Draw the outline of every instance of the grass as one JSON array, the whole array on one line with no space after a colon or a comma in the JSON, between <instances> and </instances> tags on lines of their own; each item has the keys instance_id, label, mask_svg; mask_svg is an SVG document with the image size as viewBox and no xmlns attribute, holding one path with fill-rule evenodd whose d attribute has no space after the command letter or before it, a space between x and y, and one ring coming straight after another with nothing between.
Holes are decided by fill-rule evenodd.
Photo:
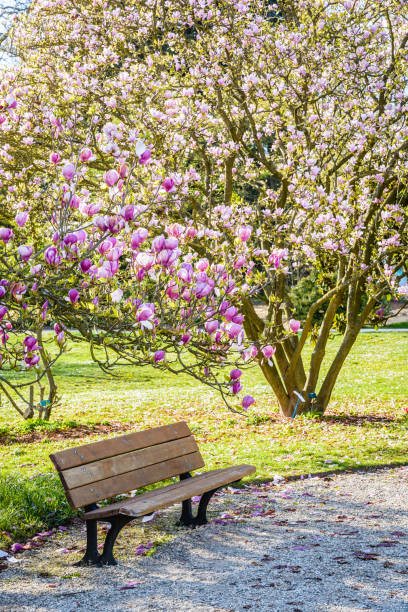
<instances>
[{"instance_id":1,"label":"grass","mask_svg":"<svg viewBox=\"0 0 408 612\"><path fill-rule=\"evenodd\" d=\"M52 468L47 455L56 450L114 435L122 429L140 429L184 419L188 421L197 438L208 468L221 467L235 463L252 463L257 465L257 478L267 478L274 474L293 475L331 470L408 463L408 420L404 411L408 406L408 334L362 334L349 357L339 379L329 410L322 420L303 417L297 419L291 424L280 419L277 406L270 389L256 367L245 373L245 392L251 392L258 402L247 419L228 412L216 394L186 376L175 377L149 367L121 369L119 378L109 378L90 362L86 346L76 345L55 368L62 402L53 414L51 424L38 421L23 422L5 403L0 408L0 531L11 533L11 538L28 536L34 530L68 520L71 515L58 480L49 474ZM334 337L329 344L326 359L326 368L340 341ZM10 478L15 478L19 485L9 486ZM31 497L36 489L40 491L34 502ZM16 492L7 497L2 490ZM3 532L3 544L10 540Z\"/></svg>"},{"instance_id":2,"label":"grass","mask_svg":"<svg viewBox=\"0 0 408 612\"><path fill-rule=\"evenodd\" d=\"M64 492L53 474L40 475L30 478L26 478L22 474L4 474L0 480L0 531L2 535L1 541L3 545L11 544L15 539L24 538L31 534L59 525L75 515L68 505Z\"/></svg>"},{"instance_id":3,"label":"grass","mask_svg":"<svg viewBox=\"0 0 408 612\"><path fill-rule=\"evenodd\" d=\"M408 329L408 322L404 321L406 322L402 322L396 323L397 322L391 323L386 325L386 328Z\"/></svg>"}]
</instances>

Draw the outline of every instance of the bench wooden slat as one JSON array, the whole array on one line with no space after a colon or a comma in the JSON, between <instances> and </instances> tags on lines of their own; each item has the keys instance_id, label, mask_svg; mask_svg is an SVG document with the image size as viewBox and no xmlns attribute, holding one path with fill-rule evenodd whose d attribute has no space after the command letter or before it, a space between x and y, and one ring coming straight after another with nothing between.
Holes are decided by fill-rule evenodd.
<instances>
[{"instance_id":1,"label":"bench wooden slat","mask_svg":"<svg viewBox=\"0 0 408 612\"><path fill-rule=\"evenodd\" d=\"M164 480L171 477L203 467L204 463L202 458L199 452L192 453L158 463L139 469L102 480L90 485L87 485L67 490L66 494L71 506L76 508L109 498L121 493L135 489Z\"/></svg>"},{"instance_id":2,"label":"bench wooden slat","mask_svg":"<svg viewBox=\"0 0 408 612\"><path fill-rule=\"evenodd\" d=\"M60 475L66 489L73 489L87 484L94 483L115 476L136 470L154 464L198 451L197 443L193 437L189 436L178 440L174 440L112 457L95 462L88 463L84 466L79 466L62 471Z\"/></svg>"},{"instance_id":3,"label":"bench wooden slat","mask_svg":"<svg viewBox=\"0 0 408 612\"><path fill-rule=\"evenodd\" d=\"M120 509L129 502L137 501L143 494L144 499L157 495L158 488L145 493L116 502L107 506L102 506L96 510L85 513L83 518L101 518L118 514ZM180 487L180 482L176 482L165 486L166 487L161 486L160 489L172 490ZM203 478L210 474L222 471L223 468L210 472L200 473L193 477L196 478ZM181 481L186 483L186 480Z\"/></svg>"},{"instance_id":4,"label":"bench wooden slat","mask_svg":"<svg viewBox=\"0 0 408 612\"><path fill-rule=\"evenodd\" d=\"M191 432L186 422L182 421L177 423L154 428L121 436L115 438L92 443L58 452L50 455L51 460L58 471L64 470L121 454L163 443L168 441L190 436Z\"/></svg>"},{"instance_id":5,"label":"bench wooden slat","mask_svg":"<svg viewBox=\"0 0 408 612\"><path fill-rule=\"evenodd\" d=\"M123 514L137 518L184 500L241 479L246 476L255 472L256 468L250 465L240 465L224 469L216 470L202 474L162 488L155 490L128 500L92 511L85 514L85 519L100 519L117 514Z\"/></svg>"}]
</instances>

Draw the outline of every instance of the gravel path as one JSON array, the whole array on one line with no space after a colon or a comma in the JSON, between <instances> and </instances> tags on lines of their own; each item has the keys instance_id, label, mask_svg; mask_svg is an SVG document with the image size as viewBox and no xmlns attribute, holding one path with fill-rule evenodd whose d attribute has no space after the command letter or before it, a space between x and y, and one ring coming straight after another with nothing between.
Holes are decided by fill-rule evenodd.
<instances>
[{"instance_id":1,"label":"gravel path","mask_svg":"<svg viewBox=\"0 0 408 612\"><path fill-rule=\"evenodd\" d=\"M71 568L71 556L61 555L61 542L83 541L84 535L77 526L56 541L51 540L43 547L19 555L20 560L1 573L0 610L9 612L134 611L158 610L163 611L226 612L275 610L280 612L355 611L370 610L408 612L408 468L400 468L367 473L362 472L251 487L238 491L230 490L218 496L213 505L213 523L195 530L178 529L173 540L158 547L155 555L144 557L135 557L136 542L131 542L131 528L123 530L117 553L121 564L114 568ZM158 518L175 522L176 510L171 509ZM76 551L72 560L79 557Z\"/></svg>"}]
</instances>

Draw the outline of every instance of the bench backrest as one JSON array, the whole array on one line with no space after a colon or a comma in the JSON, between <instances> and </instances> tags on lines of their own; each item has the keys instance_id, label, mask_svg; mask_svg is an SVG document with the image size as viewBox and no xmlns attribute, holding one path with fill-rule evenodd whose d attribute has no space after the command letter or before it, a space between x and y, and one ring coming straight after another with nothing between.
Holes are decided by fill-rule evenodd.
<instances>
[{"instance_id":1,"label":"bench backrest","mask_svg":"<svg viewBox=\"0 0 408 612\"><path fill-rule=\"evenodd\" d=\"M204 463L198 449L197 444L188 426L184 421L173 424L159 427L85 445L55 453L50 456L59 474L70 505L75 508L92 504L99 501L203 467Z\"/></svg>"}]
</instances>

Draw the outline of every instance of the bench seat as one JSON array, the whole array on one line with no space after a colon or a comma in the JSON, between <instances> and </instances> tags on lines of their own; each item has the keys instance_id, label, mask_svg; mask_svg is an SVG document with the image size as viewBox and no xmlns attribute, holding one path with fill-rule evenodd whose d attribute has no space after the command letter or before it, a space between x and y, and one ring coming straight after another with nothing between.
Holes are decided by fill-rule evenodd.
<instances>
[{"instance_id":1,"label":"bench seat","mask_svg":"<svg viewBox=\"0 0 408 612\"><path fill-rule=\"evenodd\" d=\"M162 487L120 502L101 507L96 510L85 513L84 519L102 519L120 514L136 518L151 514L158 510L202 494L206 492L229 484L255 472L255 467L250 465L240 465L223 469L215 470L198 475L167 486Z\"/></svg>"}]
</instances>

